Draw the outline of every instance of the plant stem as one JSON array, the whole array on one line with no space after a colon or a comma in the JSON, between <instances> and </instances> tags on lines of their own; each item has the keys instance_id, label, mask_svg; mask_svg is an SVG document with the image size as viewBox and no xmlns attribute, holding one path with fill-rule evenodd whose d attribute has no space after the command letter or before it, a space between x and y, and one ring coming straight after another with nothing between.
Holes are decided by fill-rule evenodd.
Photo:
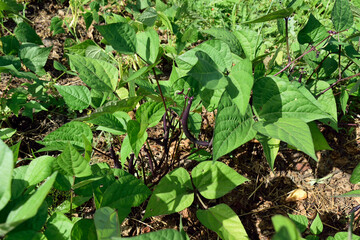
<instances>
[{"instance_id":1,"label":"plant stem","mask_svg":"<svg viewBox=\"0 0 360 240\"><path fill-rule=\"evenodd\" d=\"M286 41L287 53L288 63L292 62L291 61L291 59L289 47L289 43L288 28L288 22L289 18L287 16L285 19L285 27Z\"/></svg>"},{"instance_id":2,"label":"plant stem","mask_svg":"<svg viewBox=\"0 0 360 240\"><path fill-rule=\"evenodd\" d=\"M348 80L355 77L360 76L360 73L357 73L357 74L341 79L338 80L327 88L319 93L316 97L317 98L323 94L327 91L332 88L337 84L340 82Z\"/></svg>"}]
</instances>

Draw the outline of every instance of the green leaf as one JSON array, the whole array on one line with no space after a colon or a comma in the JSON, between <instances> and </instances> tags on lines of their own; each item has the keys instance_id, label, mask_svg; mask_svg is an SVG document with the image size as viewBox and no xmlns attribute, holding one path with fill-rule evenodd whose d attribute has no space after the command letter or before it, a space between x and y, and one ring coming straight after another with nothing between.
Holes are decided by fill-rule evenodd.
<instances>
[{"instance_id":1,"label":"green leaf","mask_svg":"<svg viewBox=\"0 0 360 240\"><path fill-rule=\"evenodd\" d=\"M19 55L19 56L26 67L27 67L34 72L40 75L44 75L45 74L45 70L43 68L45 65L51 50L51 47L45 48L39 46L35 44L29 43L25 43L20 46Z\"/></svg>"},{"instance_id":2,"label":"green leaf","mask_svg":"<svg viewBox=\"0 0 360 240\"><path fill-rule=\"evenodd\" d=\"M0 210L3 209L10 199L11 197L11 185L13 169L14 164L13 161L13 156L12 152L5 143L1 140L0 141L0 183L1 181L0 188Z\"/></svg>"},{"instance_id":3,"label":"green leaf","mask_svg":"<svg viewBox=\"0 0 360 240\"><path fill-rule=\"evenodd\" d=\"M276 240L281 240L285 239L290 240L302 240L301 236L295 224L288 218L280 215L276 215L271 218L273 224L276 232L275 236L271 239Z\"/></svg>"},{"instance_id":4,"label":"green leaf","mask_svg":"<svg viewBox=\"0 0 360 240\"><path fill-rule=\"evenodd\" d=\"M101 60L89 58L84 57L75 55L69 55L69 59L74 66L76 70L79 74L79 76L88 86L92 88L100 91L111 92L115 90L117 85L118 77L118 71L116 67L109 63Z\"/></svg>"},{"instance_id":5,"label":"green leaf","mask_svg":"<svg viewBox=\"0 0 360 240\"><path fill-rule=\"evenodd\" d=\"M129 157L132 152L132 150L129 139L129 135L126 135L126 136L123 141L121 147L120 155L122 166L126 161L127 157Z\"/></svg>"},{"instance_id":6,"label":"green leaf","mask_svg":"<svg viewBox=\"0 0 360 240\"><path fill-rule=\"evenodd\" d=\"M147 123L148 127L153 127L157 125L165 113L165 111L164 106L162 102L157 103L155 102L145 102L147 103L141 105L136 112L136 118L139 122L140 119L144 119L145 118L141 116L144 114L148 115L147 116Z\"/></svg>"},{"instance_id":7,"label":"green leaf","mask_svg":"<svg viewBox=\"0 0 360 240\"><path fill-rule=\"evenodd\" d=\"M134 237L130 237L127 239L136 240L184 240L183 236L182 235L179 231L172 229L163 229L165 230L161 230L144 234L139 235ZM112 238L112 240L120 240L124 238L122 238Z\"/></svg>"},{"instance_id":8,"label":"green leaf","mask_svg":"<svg viewBox=\"0 0 360 240\"><path fill-rule=\"evenodd\" d=\"M157 12L154 8L148 7L150 8L145 9L145 11L143 11L139 18L139 21L143 23L144 25L149 27L153 26L155 22L157 19Z\"/></svg>"},{"instance_id":9,"label":"green leaf","mask_svg":"<svg viewBox=\"0 0 360 240\"><path fill-rule=\"evenodd\" d=\"M2 49L6 55L17 55L19 51L20 45L19 41L17 40L15 36L9 35L8 36L4 36L0 38L0 39L2 43Z\"/></svg>"},{"instance_id":10,"label":"green leaf","mask_svg":"<svg viewBox=\"0 0 360 240\"><path fill-rule=\"evenodd\" d=\"M16 232L14 231L10 233L6 236L6 240L41 240L45 239L45 238L44 234L33 230L23 230L25 231L20 231Z\"/></svg>"},{"instance_id":11,"label":"green leaf","mask_svg":"<svg viewBox=\"0 0 360 240\"><path fill-rule=\"evenodd\" d=\"M297 118L302 120L305 122L309 122L320 119L330 119L335 122L337 122L328 113L324 112L324 106L320 104L306 88L297 82L291 82L285 79L284 79L275 76L262 78L256 81L253 88L253 105L258 115L265 120L275 120L278 118Z\"/></svg>"},{"instance_id":12,"label":"green leaf","mask_svg":"<svg viewBox=\"0 0 360 240\"><path fill-rule=\"evenodd\" d=\"M96 229L97 237L98 240L105 240L112 239L112 237L121 237L121 232L117 212L116 210L109 207L102 207L104 208L97 209L94 215L94 221Z\"/></svg>"},{"instance_id":13,"label":"green leaf","mask_svg":"<svg viewBox=\"0 0 360 240\"><path fill-rule=\"evenodd\" d=\"M349 94L347 90L347 89L342 88L341 90L340 101L341 109L344 115L346 114L347 103L348 103L349 98Z\"/></svg>"},{"instance_id":14,"label":"green leaf","mask_svg":"<svg viewBox=\"0 0 360 240\"><path fill-rule=\"evenodd\" d=\"M260 38L258 42L257 40L258 36L258 33L252 30L248 29L243 29L241 30L236 31L232 34L234 34L240 43L243 50L247 58L251 61L256 57L255 53L256 53L258 49L258 45L255 44L262 42Z\"/></svg>"},{"instance_id":15,"label":"green leaf","mask_svg":"<svg viewBox=\"0 0 360 240\"><path fill-rule=\"evenodd\" d=\"M291 8L287 8L272 12L266 15L253 20L248 21L244 22L244 24L253 23L260 23L269 21L273 20L280 19L288 17L293 13L293 9Z\"/></svg>"},{"instance_id":16,"label":"green leaf","mask_svg":"<svg viewBox=\"0 0 360 240\"><path fill-rule=\"evenodd\" d=\"M97 44L93 41L89 39L87 40L86 40L70 47L65 47L64 49L70 52L69 53L69 54L76 55L85 56L86 50L89 46L97 46Z\"/></svg>"},{"instance_id":17,"label":"green leaf","mask_svg":"<svg viewBox=\"0 0 360 240\"><path fill-rule=\"evenodd\" d=\"M309 20L303 29L299 31L298 36L298 40L300 44L307 44L305 43L311 44L315 44L321 41L326 38L329 34L326 30L326 29L311 13L309 19Z\"/></svg>"},{"instance_id":18,"label":"green leaf","mask_svg":"<svg viewBox=\"0 0 360 240\"><path fill-rule=\"evenodd\" d=\"M355 190L348 192L334 197L360 197L360 190Z\"/></svg>"},{"instance_id":19,"label":"green leaf","mask_svg":"<svg viewBox=\"0 0 360 240\"><path fill-rule=\"evenodd\" d=\"M50 156L42 156L32 160L27 169L26 173L24 177L24 180L28 182L29 186L34 185L39 183L48 177L52 174L52 165L55 158Z\"/></svg>"},{"instance_id":20,"label":"green leaf","mask_svg":"<svg viewBox=\"0 0 360 240\"><path fill-rule=\"evenodd\" d=\"M335 240L340 240L349 239L356 240L360 240L360 237L354 234L351 234L351 238L349 238L349 233L347 232L339 232L335 234L334 239Z\"/></svg>"},{"instance_id":21,"label":"green leaf","mask_svg":"<svg viewBox=\"0 0 360 240\"><path fill-rule=\"evenodd\" d=\"M101 202L101 207L107 206L118 209L122 207L136 207L143 203L151 193L151 192L145 184L138 179L132 175L121 176L117 181L115 181L107 188L103 194L103 198Z\"/></svg>"},{"instance_id":22,"label":"green leaf","mask_svg":"<svg viewBox=\"0 0 360 240\"><path fill-rule=\"evenodd\" d=\"M32 43L39 45L41 45L43 44L41 38L37 35L35 31L29 24L24 21L20 23L19 23L15 29L14 28L14 33L16 37L19 41L23 43L27 42Z\"/></svg>"},{"instance_id":23,"label":"green leaf","mask_svg":"<svg viewBox=\"0 0 360 240\"><path fill-rule=\"evenodd\" d=\"M222 28L210 28L210 29L203 31L203 32L211 35L217 39L222 41L227 44L231 51L233 53L239 56L242 56L243 54L243 50L241 45L239 41L235 35L231 32L226 29Z\"/></svg>"},{"instance_id":24,"label":"green leaf","mask_svg":"<svg viewBox=\"0 0 360 240\"><path fill-rule=\"evenodd\" d=\"M153 29L148 28L145 32L140 32L136 34L137 42L136 46L136 50L137 54L149 64L154 64L156 61L159 52L160 42L157 32Z\"/></svg>"},{"instance_id":25,"label":"green leaf","mask_svg":"<svg viewBox=\"0 0 360 240\"><path fill-rule=\"evenodd\" d=\"M169 173L162 178L159 183L156 187L150 199L145 212L144 219L153 216L175 213L183 210L191 205L194 199L193 189L189 173L183 168L177 168L177 169Z\"/></svg>"},{"instance_id":26,"label":"green leaf","mask_svg":"<svg viewBox=\"0 0 360 240\"><path fill-rule=\"evenodd\" d=\"M4 235L23 222L35 216L38 210L42 204L45 198L52 187L56 177L57 173L54 173L48 178L46 182L39 187L34 194L31 195L26 202L20 202L12 209L8 215L5 223L0 225L0 236Z\"/></svg>"},{"instance_id":27,"label":"green leaf","mask_svg":"<svg viewBox=\"0 0 360 240\"><path fill-rule=\"evenodd\" d=\"M210 56L203 52L199 51L195 53L195 55L198 59L198 61L188 73L192 78L198 81L201 87L204 87L212 90L225 88L228 84L227 80L221 72L219 72L215 64L210 57Z\"/></svg>"},{"instance_id":28,"label":"green leaf","mask_svg":"<svg viewBox=\"0 0 360 240\"><path fill-rule=\"evenodd\" d=\"M229 77L229 84L226 89L227 93L228 93L232 100L237 106L241 114L244 116L249 105L249 101L254 81L252 74L252 64L248 59L244 59L239 63L234 66L231 72L228 77Z\"/></svg>"},{"instance_id":29,"label":"green leaf","mask_svg":"<svg viewBox=\"0 0 360 240\"><path fill-rule=\"evenodd\" d=\"M11 128L4 128L0 129L0 139L3 140L11 138L16 132L16 130Z\"/></svg>"},{"instance_id":30,"label":"green leaf","mask_svg":"<svg viewBox=\"0 0 360 240\"><path fill-rule=\"evenodd\" d=\"M135 154L136 157L139 153L148 136L147 132L145 130L147 129L141 129L141 127L140 123L134 120L130 120L127 124L127 130L131 147Z\"/></svg>"},{"instance_id":31,"label":"green leaf","mask_svg":"<svg viewBox=\"0 0 360 240\"><path fill-rule=\"evenodd\" d=\"M309 127L306 123L299 119L295 118L280 118L275 121L259 121L254 124L253 128L262 134L267 136L273 138L279 139L290 144L294 146L302 151L307 154L315 160L317 160L314 149L314 146Z\"/></svg>"},{"instance_id":32,"label":"green leaf","mask_svg":"<svg viewBox=\"0 0 360 240\"><path fill-rule=\"evenodd\" d=\"M115 23L106 25L98 25L94 27L101 33L101 34L109 44L111 44L114 49L120 53L125 54L131 54L136 52L136 35L135 31L130 25L126 23L118 22L119 23Z\"/></svg>"},{"instance_id":33,"label":"green leaf","mask_svg":"<svg viewBox=\"0 0 360 240\"><path fill-rule=\"evenodd\" d=\"M265 136L265 135L258 133L256 137L256 138L261 144L263 148L264 154L271 169L272 170L273 170L276 157L280 147L280 140L278 139L273 138Z\"/></svg>"},{"instance_id":34,"label":"green leaf","mask_svg":"<svg viewBox=\"0 0 360 240\"><path fill-rule=\"evenodd\" d=\"M244 227L236 213L226 204L220 204L206 210L197 210L196 215L197 217L203 225L211 230L216 232L219 236L221 238L225 240L245 240L250 239L247 234Z\"/></svg>"},{"instance_id":35,"label":"green leaf","mask_svg":"<svg viewBox=\"0 0 360 240\"><path fill-rule=\"evenodd\" d=\"M65 102L69 107L70 109L75 110L82 110L86 108L90 105L91 99L90 91L89 91L87 87L83 86L67 86L55 85L56 88L59 92L64 98Z\"/></svg>"},{"instance_id":36,"label":"green leaf","mask_svg":"<svg viewBox=\"0 0 360 240\"><path fill-rule=\"evenodd\" d=\"M232 66L232 55L229 46L225 43L219 40L211 40L205 42L198 46L188 51L181 55L176 58L176 62L180 70L182 70L185 74L198 62L198 58L196 56L196 52L200 51L204 52L209 55L212 60L216 65L218 70L222 72L229 71ZM178 76L179 79L182 76Z\"/></svg>"},{"instance_id":37,"label":"green leaf","mask_svg":"<svg viewBox=\"0 0 360 240\"><path fill-rule=\"evenodd\" d=\"M354 19L350 5L349 1L347 0L335 0L335 2L331 15L331 19L335 28L337 32L345 30L350 28L353 24Z\"/></svg>"},{"instance_id":38,"label":"green leaf","mask_svg":"<svg viewBox=\"0 0 360 240\"><path fill-rule=\"evenodd\" d=\"M92 219L81 219L74 224L72 229L71 232L71 240L95 240L99 239L97 237L94 220Z\"/></svg>"},{"instance_id":39,"label":"green leaf","mask_svg":"<svg viewBox=\"0 0 360 240\"><path fill-rule=\"evenodd\" d=\"M308 225L308 221L307 217L302 215L298 215L288 214L289 218L293 221L300 232L301 233L302 233L306 230Z\"/></svg>"},{"instance_id":40,"label":"green leaf","mask_svg":"<svg viewBox=\"0 0 360 240\"><path fill-rule=\"evenodd\" d=\"M250 109L249 107L245 115L242 115L239 110L235 103L231 100L230 96L225 92L222 96L218 107L218 111L215 122L214 138L213 143L213 160L215 161L222 156L228 153L255 137L256 132L251 128L254 123Z\"/></svg>"},{"instance_id":41,"label":"green leaf","mask_svg":"<svg viewBox=\"0 0 360 240\"><path fill-rule=\"evenodd\" d=\"M74 146L79 149L84 149L84 144L82 134L87 138L89 142L92 142L92 132L90 128L87 124L80 122L74 121L65 124L56 130L47 135L42 141L37 142L46 146L46 147L39 150L40 152L45 151L57 151L62 150L66 147L68 142Z\"/></svg>"},{"instance_id":42,"label":"green leaf","mask_svg":"<svg viewBox=\"0 0 360 240\"><path fill-rule=\"evenodd\" d=\"M51 21L50 27L50 31L53 31L53 36L57 34L64 33L65 33L65 31L63 27L62 28L63 22L64 21L60 18L56 16L52 18Z\"/></svg>"},{"instance_id":43,"label":"green leaf","mask_svg":"<svg viewBox=\"0 0 360 240\"><path fill-rule=\"evenodd\" d=\"M66 240L70 239L71 234L71 230L74 224L74 223L69 220L64 214L57 212L55 212L49 219L47 222L46 227L45 233L44 233L47 239L53 239Z\"/></svg>"},{"instance_id":44,"label":"green leaf","mask_svg":"<svg viewBox=\"0 0 360 240\"><path fill-rule=\"evenodd\" d=\"M232 190L239 185L248 180L239 174L234 170L225 164L220 162L207 161L199 163L192 171L192 177L194 185L199 192L204 197L208 199L215 199L219 198L223 196Z\"/></svg>"},{"instance_id":45,"label":"green leaf","mask_svg":"<svg viewBox=\"0 0 360 240\"><path fill-rule=\"evenodd\" d=\"M323 230L323 225L321 220L319 216L319 214L317 214L310 227L310 230L312 234L317 235L321 234Z\"/></svg>"},{"instance_id":46,"label":"green leaf","mask_svg":"<svg viewBox=\"0 0 360 240\"><path fill-rule=\"evenodd\" d=\"M322 108L323 111L331 115L333 119L337 120L337 112L336 101L332 90L331 88L317 98L317 101L321 104ZM330 84L326 82L321 80L317 80L310 84L310 88L309 88L313 95L316 96L321 92L331 86L330 85Z\"/></svg>"},{"instance_id":47,"label":"green leaf","mask_svg":"<svg viewBox=\"0 0 360 240\"><path fill-rule=\"evenodd\" d=\"M309 122L308 125L310 129L314 145L314 147L315 151L324 150L333 150L328 144L325 138L318 128L316 123L314 122Z\"/></svg>"},{"instance_id":48,"label":"green leaf","mask_svg":"<svg viewBox=\"0 0 360 240\"><path fill-rule=\"evenodd\" d=\"M75 147L73 147L69 142L66 147L62 153L56 158L56 168L60 168L62 173L71 176L79 177L83 177L90 176L92 173L89 163L79 154Z\"/></svg>"},{"instance_id":49,"label":"green leaf","mask_svg":"<svg viewBox=\"0 0 360 240\"><path fill-rule=\"evenodd\" d=\"M88 121L89 122L100 126L96 129L98 130L101 130L109 132L115 135L121 135L126 133L126 129L123 123L118 120L114 115L109 113L104 113L106 114L101 115L96 118L95 118Z\"/></svg>"},{"instance_id":50,"label":"green leaf","mask_svg":"<svg viewBox=\"0 0 360 240\"><path fill-rule=\"evenodd\" d=\"M360 164L358 164L353 171L351 177L350 176L350 181L352 184L356 184L360 182Z\"/></svg>"},{"instance_id":51,"label":"green leaf","mask_svg":"<svg viewBox=\"0 0 360 240\"><path fill-rule=\"evenodd\" d=\"M18 160L18 158L21 142L22 141L19 141L19 142L11 146L10 147L10 148L13 153L13 161L15 164Z\"/></svg>"}]
</instances>

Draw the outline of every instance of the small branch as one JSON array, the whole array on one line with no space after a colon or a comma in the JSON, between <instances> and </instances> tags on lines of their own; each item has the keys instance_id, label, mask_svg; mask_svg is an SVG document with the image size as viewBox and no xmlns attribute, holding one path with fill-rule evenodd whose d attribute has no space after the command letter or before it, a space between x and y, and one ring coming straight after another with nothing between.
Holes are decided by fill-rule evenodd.
<instances>
[{"instance_id":1,"label":"small branch","mask_svg":"<svg viewBox=\"0 0 360 240\"><path fill-rule=\"evenodd\" d=\"M110 151L111 157L113 160L115 168L121 169L121 165L119 161L119 157L116 155L112 145L110 147Z\"/></svg>"},{"instance_id":2,"label":"small branch","mask_svg":"<svg viewBox=\"0 0 360 240\"><path fill-rule=\"evenodd\" d=\"M319 93L320 94L316 95L316 99L317 98L323 94L327 91L332 88L337 84L340 82L348 80L355 77L360 76L360 73L356 73L358 74L341 79L338 80L327 88Z\"/></svg>"},{"instance_id":3,"label":"small branch","mask_svg":"<svg viewBox=\"0 0 360 240\"><path fill-rule=\"evenodd\" d=\"M151 171L152 175L154 175L154 170L152 158L147 148L144 146L144 150L148 158L150 171Z\"/></svg>"}]
</instances>

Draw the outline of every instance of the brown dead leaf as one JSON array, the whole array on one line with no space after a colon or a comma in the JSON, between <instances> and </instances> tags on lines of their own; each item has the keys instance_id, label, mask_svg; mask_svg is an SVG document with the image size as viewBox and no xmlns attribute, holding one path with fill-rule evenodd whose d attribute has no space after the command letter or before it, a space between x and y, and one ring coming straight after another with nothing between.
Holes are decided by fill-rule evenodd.
<instances>
[{"instance_id":1,"label":"brown dead leaf","mask_svg":"<svg viewBox=\"0 0 360 240\"><path fill-rule=\"evenodd\" d=\"M308 196L307 192L302 189L297 189L295 190L294 190L288 193L289 194L285 200L287 202L293 202L306 199Z\"/></svg>"}]
</instances>

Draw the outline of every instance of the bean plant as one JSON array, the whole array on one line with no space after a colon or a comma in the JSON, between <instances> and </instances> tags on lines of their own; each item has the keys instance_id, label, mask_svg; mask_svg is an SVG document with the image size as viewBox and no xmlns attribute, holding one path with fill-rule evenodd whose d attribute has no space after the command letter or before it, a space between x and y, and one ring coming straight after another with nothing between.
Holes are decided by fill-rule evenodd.
<instances>
[{"instance_id":1,"label":"bean plant","mask_svg":"<svg viewBox=\"0 0 360 240\"><path fill-rule=\"evenodd\" d=\"M3 122L0 134L1 139L10 139L15 132L7 118L12 114L32 117L35 113L65 104L72 119L39 141L42 146L27 165L18 164L19 142L9 146L0 140L0 236L9 239L118 239L122 237L121 224L134 209L146 208L144 213L139 213L143 219L179 212L195 205L198 221L223 239L249 239L246 230L234 210L219 199L249 180L221 161L234 150L254 139L260 142L269 167L273 170L281 142L317 161L316 151L331 149L318 127L327 126L339 131L339 116L347 115L349 99L359 97L359 22L357 18L360 12L358 1L341 0L331 1L308 1L304 0L272 1L267 6L254 1L215 1L209 5L204 1L195 2L189 1L129 1L120 5L115 1L70 1L70 9L74 11L71 20L54 17L51 22L51 30L54 35L69 31L74 38L71 44L64 48L66 62L54 62L54 68L61 72L78 76L83 85L61 85L53 78L46 80L49 76L44 68L52 47L44 47L41 39L25 18L17 18L15 31L1 36L3 56L0 56L0 71L15 77L28 79L29 83L15 89L7 89L0 97L0 115ZM301 234L307 227L307 218L290 215L290 219L282 216L274 216L275 239L301 239ZM108 153L101 153L111 158L112 164L94 162L93 152L97 150L93 140L100 133L107 133L109 144ZM167 229L132 237L134 239L190 239L180 225L179 230ZM77 29L79 18L84 20L86 29L92 27L101 35L102 41L80 40ZM5 19L8 13L19 13L21 5L12 1L0 1L0 18ZM91 218L84 218L74 214L76 208L90 202L95 210ZM323 229L318 215L309 228L311 239L316 239ZM59 205L51 204L52 192L59 192L68 197ZM205 132L202 124L204 115L214 115L214 122ZM180 154L180 146L188 140L191 148L188 154ZM351 178L351 183L358 184L360 174L357 166ZM161 132L160 136L149 135L149 130L156 127ZM112 12L115 5L124 12ZM162 150L156 156L154 146ZM259 6L256 13L251 4ZM187 162L195 163L189 170ZM171 66L170 70L164 69L166 64Z\"/></svg>"}]
</instances>

